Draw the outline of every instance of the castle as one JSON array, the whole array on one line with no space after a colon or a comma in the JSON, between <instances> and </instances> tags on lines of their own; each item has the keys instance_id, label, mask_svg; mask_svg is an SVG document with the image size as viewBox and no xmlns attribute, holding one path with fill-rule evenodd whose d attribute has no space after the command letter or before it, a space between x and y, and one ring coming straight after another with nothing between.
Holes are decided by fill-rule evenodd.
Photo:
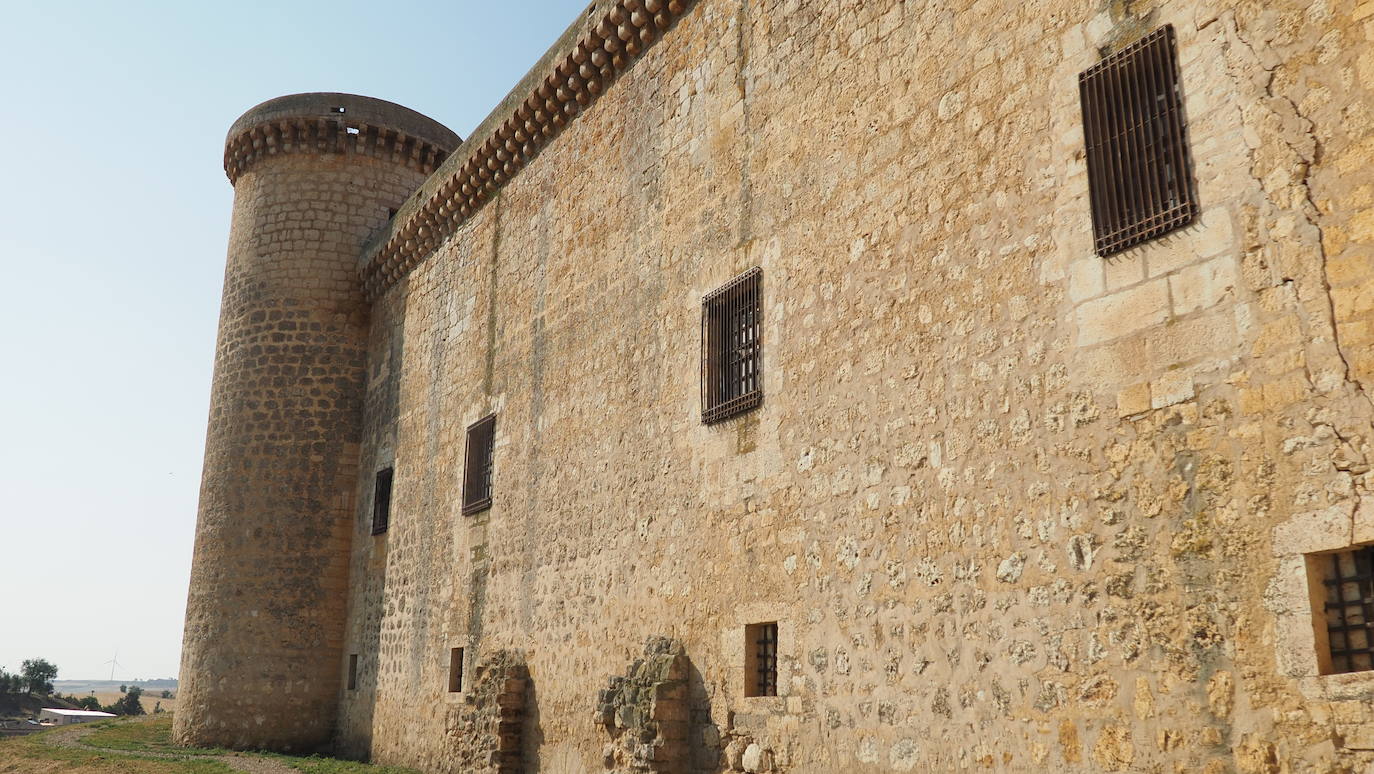
<instances>
[{"instance_id":1,"label":"castle","mask_svg":"<svg viewBox=\"0 0 1374 774\"><path fill-rule=\"evenodd\" d=\"M1374 496L1369 447L1374 410L1374 2L1366 0L981 0L950 4L886 0L596 0L467 140L399 105L346 94L289 95L252 108L229 130L224 165L235 192L175 733L182 744L333 752L433 772L1243 772L1361 772L1374 764Z\"/></svg>"}]
</instances>

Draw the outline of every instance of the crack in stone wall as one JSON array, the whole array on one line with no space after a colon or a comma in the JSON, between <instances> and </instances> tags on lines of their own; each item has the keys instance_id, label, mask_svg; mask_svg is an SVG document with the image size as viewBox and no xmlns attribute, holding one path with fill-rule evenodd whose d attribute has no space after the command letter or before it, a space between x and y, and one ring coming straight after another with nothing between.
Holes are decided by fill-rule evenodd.
<instances>
[{"instance_id":1,"label":"crack in stone wall","mask_svg":"<svg viewBox=\"0 0 1374 774\"><path fill-rule=\"evenodd\" d=\"M1227 11L1221 19L1233 65L1232 77L1237 87L1257 98L1252 104L1266 109L1278 125L1265 128L1288 149L1292 157L1288 179L1274 179L1274 171L1267 175L1260 174L1258 154L1252 155L1252 176L1269 196L1268 202L1277 207L1286 193L1289 200L1288 210L1299 213L1311 231L1301 241L1315 250L1317 270L1311 278L1318 281L1324 304L1325 319L1308 320L1310 328L1322 327L1330 337L1330 355L1340 362L1340 377L1357 392L1368 407L1374 407L1362 384L1353 375L1349 361L1340 343L1340 333L1327 271L1328 257L1320 210L1314 197L1311 176L1322 155L1321 143L1315 132L1316 123L1305 115L1295 100L1274 89L1277 72L1283 60L1271 51L1258 49L1242 35L1233 11ZM1284 283L1290 283L1301 270L1300 266L1285 265L1280 268ZM1324 392L1330 392L1335 385L1320 376L1311 386ZM1280 180L1288 190L1275 190ZM1305 288L1299 287L1299 299L1303 297ZM1322 338L1308 338L1316 345ZM1269 123L1260 118L1258 124ZM1284 269L1299 269L1295 273Z\"/></svg>"}]
</instances>

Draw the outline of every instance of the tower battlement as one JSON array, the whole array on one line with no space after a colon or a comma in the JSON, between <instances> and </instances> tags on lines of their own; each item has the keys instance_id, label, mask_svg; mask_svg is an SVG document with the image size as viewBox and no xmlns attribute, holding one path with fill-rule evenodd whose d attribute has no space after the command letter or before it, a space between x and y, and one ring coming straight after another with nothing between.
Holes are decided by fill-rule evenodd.
<instances>
[{"instance_id":1,"label":"tower battlement","mask_svg":"<svg viewBox=\"0 0 1374 774\"><path fill-rule=\"evenodd\" d=\"M461 143L458 135L430 118L397 104L375 98L342 93L316 92L288 95L265 101L245 112L231 127L226 138L224 168L231 182L235 182L246 169L264 158L291 153L330 153L363 155L403 164L427 176Z\"/></svg>"}]
</instances>

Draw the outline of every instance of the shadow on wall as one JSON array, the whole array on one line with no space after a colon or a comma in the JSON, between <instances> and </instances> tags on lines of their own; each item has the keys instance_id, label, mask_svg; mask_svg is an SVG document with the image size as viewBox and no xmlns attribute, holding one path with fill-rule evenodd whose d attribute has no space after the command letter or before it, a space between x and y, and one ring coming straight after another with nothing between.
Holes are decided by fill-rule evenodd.
<instances>
[{"instance_id":1,"label":"shadow on wall","mask_svg":"<svg viewBox=\"0 0 1374 774\"><path fill-rule=\"evenodd\" d=\"M363 403L363 443L360 453L352 547L349 608L350 636L343 664L345 672L333 749L334 756L362 761L371 760L374 718L379 686L382 621L385 609L388 542L386 530L374 535L376 473L394 465L397 420L400 410L407 294L395 292L372 308L372 334Z\"/></svg>"},{"instance_id":2,"label":"shadow on wall","mask_svg":"<svg viewBox=\"0 0 1374 774\"><path fill-rule=\"evenodd\" d=\"M533 679L526 679L524 723L521 730L522 742L522 754L525 765L523 771L527 774L536 774L541 771L539 751L544 743L544 734L540 720L540 715L536 685Z\"/></svg>"},{"instance_id":3,"label":"shadow on wall","mask_svg":"<svg viewBox=\"0 0 1374 774\"><path fill-rule=\"evenodd\" d=\"M712 719L710 697L701 671L689 659L687 667L687 686L690 716L688 737L691 771L695 774L715 774L722 771L722 734Z\"/></svg>"}]
</instances>

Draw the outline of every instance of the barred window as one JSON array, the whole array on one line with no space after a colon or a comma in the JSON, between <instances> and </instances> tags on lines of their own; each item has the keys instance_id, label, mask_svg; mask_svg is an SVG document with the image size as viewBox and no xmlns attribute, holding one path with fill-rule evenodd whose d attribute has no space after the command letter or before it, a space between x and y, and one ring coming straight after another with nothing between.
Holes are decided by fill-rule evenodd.
<instances>
[{"instance_id":1,"label":"barred window","mask_svg":"<svg viewBox=\"0 0 1374 774\"><path fill-rule=\"evenodd\" d=\"M1354 672L1374 669L1374 547L1367 546L1350 551L1315 557L1323 573L1323 584L1325 591L1324 611L1330 662L1330 669L1323 672Z\"/></svg>"},{"instance_id":2,"label":"barred window","mask_svg":"<svg viewBox=\"0 0 1374 774\"><path fill-rule=\"evenodd\" d=\"M746 676L745 697L776 696L778 683L777 655L778 651L778 627L776 621L746 626Z\"/></svg>"},{"instance_id":3,"label":"barred window","mask_svg":"<svg viewBox=\"0 0 1374 774\"><path fill-rule=\"evenodd\" d=\"M374 495L374 504L372 518L372 535L378 535L384 533L388 530L393 478L393 468L389 467L377 472L375 480Z\"/></svg>"},{"instance_id":4,"label":"barred window","mask_svg":"<svg viewBox=\"0 0 1374 774\"><path fill-rule=\"evenodd\" d=\"M450 653L448 687L448 691L452 693L458 693L463 691L464 648L451 648Z\"/></svg>"},{"instance_id":5,"label":"barred window","mask_svg":"<svg viewBox=\"0 0 1374 774\"><path fill-rule=\"evenodd\" d=\"M492 502L492 493L495 415L493 414L475 423L468 428L464 478L463 504L462 511L464 515L470 515L489 508Z\"/></svg>"},{"instance_id":6,"label":"barred window","mask_svg":"<svg viewBox=\"0 0 1374 774\"><path fill-rule=\"evenodd\" d=\"M724 420L757 407L762 402L762 354L761 269L755 267L702 298L702 390L703 422L710 424Z\"/></svg>"},{"instance_id":7,"label":"barred window","mask_svg":"<svg viewBox=\"0 0 1374 774\"><path fill-rule=\"evenodd\" d=\"M1104 258L1192 223L1199 211L1182 106L1174 28L1168 24L1081 73L1079 79L1096 253Z\"/></svg>"}]
</instances>

